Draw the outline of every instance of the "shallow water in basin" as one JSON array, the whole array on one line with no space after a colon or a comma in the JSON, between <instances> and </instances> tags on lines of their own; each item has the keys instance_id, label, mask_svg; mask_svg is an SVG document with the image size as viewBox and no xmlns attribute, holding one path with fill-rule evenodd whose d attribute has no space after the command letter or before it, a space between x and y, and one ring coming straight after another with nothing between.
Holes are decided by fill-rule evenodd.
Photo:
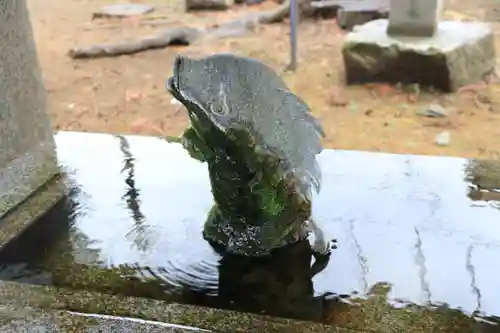
<instances>
[{"instance_id":1,"label":"shallow water in basin","mask_svg":"<svg viewBox=\"0 0 500 333\"><path fill-rule=\"evenodd\" d=\"M344 320L331 314L342 299L363 298L386 282L387 301L395 307L407 303L422 305L445 304L447 309L459 309L463 314L487 318L494 327L500 312L500 264L500 211L495 192L488 192L490 200L470 189L473 185L465 180L467 160L460 159L326 150L318 157L324 177L321 192L314 199L314 216L329 238L337 238L338 246L329 259L311 264L314 260L306 242L292 245L277 252L272 258L250 259L235 257L222 257L200 236L204 221L212 202L206 166L190 158L180 145L155 138L62 132L56 137L60 162L66 172L70 195L0 254L0 279L82 288L292 317L325 322L334 322Z\"/></svg>"}]
</instances>

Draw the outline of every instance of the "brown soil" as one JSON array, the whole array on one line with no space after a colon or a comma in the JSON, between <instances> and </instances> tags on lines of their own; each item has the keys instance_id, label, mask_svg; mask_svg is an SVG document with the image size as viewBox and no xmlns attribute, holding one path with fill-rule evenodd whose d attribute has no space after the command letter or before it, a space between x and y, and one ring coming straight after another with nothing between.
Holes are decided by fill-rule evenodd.
<instances>
[{"instance_id":1,"label":"brown soil","mask_svg":"<svg viewBox=\"0 0 500 333\"><path fill-rule=\"evenodd\" d=\"M289 61L288 23L262 26L248 36L205 41L189 47L176 47L140 53L133 56L87 60L71 60L67 55L68 48L150 34L164 27L185 25L202 26L229 20L246 12L266 9L276 5L272 0L251 8L242 6L228 12L189 14L183 14L177 0L148 0L148 4L158 4L157 10L148 16L171 22L162 26L147 26L136 20L91 20L92 12L107 4L112 4L110 0L66 0L62 1L28 0L44 77L49 93L49 110L55 129L152 135L179 135L187 125L186 113L170 103L171 98L164 88L164 82L170 74L173 57L180 52L192 55L201 55L216 52L232 52L257 58L281 71ZM393 87L378 85L344 87L340 50L345 34L338 29L334 20L302 21L299 32L299 48L300 66L296 73L284 75L291 88L307 102L326 127L326 146L334 148L424 154L476 157L496 157L500 150L500 112L500 84L496 83L474 85L458 93L447 95L423 93L417 96ZM500 9L497 0L458 1L450 0L446 8L445 18L464 20L494 20L499 17L493 9ZM450 116L442 119L431 119L419 117L415 113L431 103L438 103L450 110ZM451 144L445 148L435 145L435 136L442 131L451 132Z\"/></svg>"}]
</instances>

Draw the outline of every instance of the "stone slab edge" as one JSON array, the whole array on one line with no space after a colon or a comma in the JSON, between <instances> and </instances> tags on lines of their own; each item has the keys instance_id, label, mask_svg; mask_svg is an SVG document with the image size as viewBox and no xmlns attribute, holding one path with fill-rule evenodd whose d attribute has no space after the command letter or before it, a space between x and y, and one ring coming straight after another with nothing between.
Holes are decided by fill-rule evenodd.
<instances>
[{"instance_id":1,"label":"stone slab edge","mask_svg":"<svg viewBox=\"0 0 500 333\"><path fill-rule=\"evenodd\" d=\"M385 48L397 45L399 50L404 51L410 51L425 54L441 54L445 52L453 51L455 49L440 49L428 46L424 43L425 47L420 47L416 42L424 38L421 37L401 36L388 36L383 40L377 40L377 45L381 48ZM365 29L368 27L379 30L382 29L385 31L389 23L389 19L378 19L366 23L363 27L359 27L347 35L346 41L342 48L349 48L353 46L373 43L376 41L369 38L365 38L363 35L359 34L359 30ZM485 30L484 38L489 38L494 35L493 31L487 23L483 22L459 22L465 26L475 24L480 24L484 26ZM440 24L447 23L449 21L441 21Z\"/></svg>"},{"instance_id":2,"label":"stone slab edge","mask_svg":"<svg viewBox=\"0 0 500 333\"><path fill-rule=\"evenodd\" d=\"M23 201L56 174L58 173L58 169L55 150L55 144L52 138L38 144L12 161L5 167L0 170L0 226L2 222L4 215Z\"/></svg>"},{"instance_id":3,"label":"stone slab edge","mask_svg":"<svg viewBox=\"0 0 500 333\"><path fill-rule=\"evenodd\" d=\"M67 311L48 311L37 309L28 308L2 307L0 310L0 332L42 332L46 333L59 332L116 333L133 333L137 332L150 333L178 333L211 332L197 328L128 318L109 316L97 316L71 312Z\"/></svg>"},{"instance_id":4,"label":"stone slab edge","mask_svg":"<svg viewBox=\"0 0 500 333\"><path fill-rule=\"evenodd\" d=\"M4 217L0 219L0 250L8 243L14 239L35 221L44 214L66 194L66 189L62 177L56 175L36 191L27 197L28 198L7 213Z\"/></svg>"},{"instance_id":5,"label":"stone slab edge","mask_svg":"<svg viewBox=\"0 0 500 333\"><path fill-rule=\"evenodd\" d=\"M196 327L214 332L227 333L244 333L251 332L274 333L344 333L367 332L334 327L315 323L257 315L217 309L163 302L150 299L109 295L94 292L80 291L44 286L39 286L0 281L0 307L5 313L0 312L0 322L8 318L10 314L18 312L22 308L33 309L37 311L59 314L69 311L84 313L90 313L142 319L192 327Z\"/></svg>"}]
</instances>

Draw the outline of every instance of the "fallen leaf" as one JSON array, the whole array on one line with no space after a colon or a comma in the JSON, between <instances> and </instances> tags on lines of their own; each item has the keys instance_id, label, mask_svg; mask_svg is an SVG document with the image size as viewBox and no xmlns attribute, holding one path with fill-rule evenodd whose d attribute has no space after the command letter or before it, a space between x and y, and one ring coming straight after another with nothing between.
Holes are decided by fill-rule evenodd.
<instances>
[{"instance_id":1,"label":"fallen leaf","mask_svg":"<svg viewBox=\"0 0 500 333\"><path fill-rule=\"evenodd\" d=\"M413 103L417 102L419 98L419 94L413 93L409 93L411 94L408 94L407 98L408 102Z\"/></svg>"},{"instance_id":2,"label":"fallen leaf","mask_svg":"<svg viewBox=\"0 0 500 333\"><path fill-rule=\"evenodd\" d=\"M89 112L89 109L87 108L82 108L78 110L74 113L74 116L77 118L81 118L81 117Z\"/></svg>"},{"instance_id":3,"label":"fallen leaf","mask_svg":"<svg viewBox=\"0 0 500 333\"><path fill-rule=\"evenodd\" d=\"M142 99L145 96L141 93L138 93L127 91L125 93L125 98L127 102L131 102L132 101L136 102Z\"/></svg>"},{"instance_id":4,"label":"fallen leaf","mask_svg":"<svg viewBox=\"0 0 500 333\"><path fill-rule=\"evenodd\" d=\"M387 84L381 84L383 85L379 85L376 89L379 96L385 96L393 92L394 90L395 89L391 86Z\"/></svg>"},{"instance_id":5,"label":"fallen leaf","mask_svg":"<svg viewBox=\"0 0 500 333\"><path fill-rule=\"evenodd\" d=\"M160 136L165 136L165 131L160 127L154 124L153 124L151 120L146 118L142 118L135 120L129 127L131 132L138 134L149 134L154 133Z\"/></svg>"},{"instance_id":6,"label":"fallen leaf","mask_svg":"<svg viewBox=\"0 0 500 333\"><path fill-rule=\"evenodd\" d=\"M349 102L345 97L345 91L341 91L343 90L336 88L334 89L333 89L330 96L330 100L329 102L331 106L345 106L349 104Z\"/></svg>"},{"instance_id":7,"label":"fallen leaf","mask_svg":"<svg viewBox=\"0 0 500 333\"><path fill-rule=\"evenodd\" d=\"M477 93L477 91L485 88L487 84L486 82L480 82L465 86L464 86L458 89L458 92L470 92Z\"/></svg>"}]
</instances>

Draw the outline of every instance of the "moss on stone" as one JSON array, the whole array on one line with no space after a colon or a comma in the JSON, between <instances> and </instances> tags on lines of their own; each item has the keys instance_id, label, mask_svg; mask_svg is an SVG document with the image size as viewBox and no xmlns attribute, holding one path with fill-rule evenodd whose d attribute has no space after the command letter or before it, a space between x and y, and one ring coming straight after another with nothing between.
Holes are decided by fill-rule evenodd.
<instances>
[{"instance_id":1,"label":"moss on stone","mask_svg":"<svg viewBox=\"0 0 500 333\"><path fill-rule=\"evenodd\" d=\"M489 190L500 190L500 162L493 160L471 160L466 163L465 172L466 175L465 180L471 183L480 189Z\"/></svg>"},{"instance_id":2,"label":"moss on stone","mask_svg":"<svg viewBox=\"0 0 500 333\"><path fill-rule=\"evenodd\" d=\"M274 248L295 242L304 237L302 230L304 222L311 216L311 200L298 192L299 185L295 181L294 175L290 173L283 177L279 158L266 152L258 146L247 130L235 127L229 128L224 135L212 125L211 127L205 125L201 132L192 127L183 134L183 144L192 157L208 163L211 185L215 203L208 216L204 231L204 237L211 241L231 247L231 234L244 234L250 226L265 229L261 234L265 237L245 238L244 250L238 243L230 250L255 255L267 254Z\"/></svg>"}]
</instances>

